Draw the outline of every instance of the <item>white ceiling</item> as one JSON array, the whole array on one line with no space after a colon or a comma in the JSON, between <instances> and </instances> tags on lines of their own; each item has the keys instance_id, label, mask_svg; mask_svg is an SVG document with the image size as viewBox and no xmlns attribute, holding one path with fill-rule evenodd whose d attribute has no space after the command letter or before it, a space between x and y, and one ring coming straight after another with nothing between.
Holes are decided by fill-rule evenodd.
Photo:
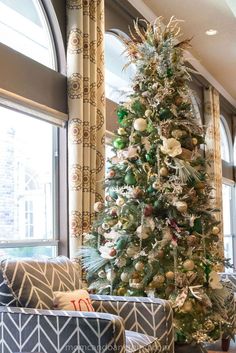
<instances>
[{"instance_id":1,"label":"white ceiling","mask_svg":"<svg viewBox=\"0 0 236 353\"><path fill-rule=\"evenodd\" d=\"M199 69L206 78L236 107L236 11L236 0L129 0L145 18L152 20L158 16L164 16L164 22L168 21L170 17L174 15L175 17L184 21L181 26L184 34L183 38L193 37L190 51L196 60L192 61L193 66ZM216 29L219 33L214 36L206 36L205 31L209 29Z\"/></svg>"}]
</instances>

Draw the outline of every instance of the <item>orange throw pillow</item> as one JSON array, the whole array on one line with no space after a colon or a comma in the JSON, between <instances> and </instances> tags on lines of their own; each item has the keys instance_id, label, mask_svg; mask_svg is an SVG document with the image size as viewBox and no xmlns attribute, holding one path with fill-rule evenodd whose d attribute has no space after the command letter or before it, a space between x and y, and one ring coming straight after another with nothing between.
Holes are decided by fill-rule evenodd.
<instances>
[{"instance_id":1,"label":"orange throw pillow","mask_svg":"<svg viewBox=\"0 0 236 353\"><path fill-rule=\"evenodd\" d=\"M85 290L74 290L76 291L65 292L61 292L59 291L53 292L54 298L53 303L54 301L54 309L64 310L71 311L88 311L86 312L94 311L91 300L89 296L89 293Z\"/></svg>"}]
</instances>

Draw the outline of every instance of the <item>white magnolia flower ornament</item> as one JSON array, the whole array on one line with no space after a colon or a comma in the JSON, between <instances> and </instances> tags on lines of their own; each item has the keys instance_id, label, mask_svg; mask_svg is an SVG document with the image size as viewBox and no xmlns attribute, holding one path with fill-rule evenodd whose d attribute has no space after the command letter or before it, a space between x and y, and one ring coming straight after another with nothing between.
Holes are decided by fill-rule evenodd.
<instances>
[{"instance_id":1,"label":"white magnolia flower ornament","mask_svg":"<svg viewBox=\"0 0 236 353\"><path fill-rule=\"evenodd\" d=\"M162 136L163 144L161 147L161 149L162 153L166 154L172 157L174 157L181 154L182 152L181 143L174 138L170 138L168 139Z\"/></svg>"},{"instance_id":2,"label":"white magnolia flower ornament","mask_svg":"<svg viewBox=\"0 0 236 353\"><path fill-rule=\"evenodd\" d=\"M215 271L211 271L209 275L209 284L212 289L222 289L223 287L222 283L220 282L220 278L219 274Z\"/></svg>"}]
</instances>

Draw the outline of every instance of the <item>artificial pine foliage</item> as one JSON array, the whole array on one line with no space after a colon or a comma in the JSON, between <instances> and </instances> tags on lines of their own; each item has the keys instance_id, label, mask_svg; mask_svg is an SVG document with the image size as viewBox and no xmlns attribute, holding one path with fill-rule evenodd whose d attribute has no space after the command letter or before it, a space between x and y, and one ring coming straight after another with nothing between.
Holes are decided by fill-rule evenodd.
<instances>
[{"instance_id":1,"label":"artificial pine foliage","mask_svg":"<svg viewBox=\"0 0 236 353\"><path fill-rule=\"evenodd\" d=\"M187 84L191 77L183 59L184 50L189 44L189 40L179 41L180 31L178 21L172 18L165 27L158 18L154 24L146 24L146 30L141 29L137 23L131 40L126 42L130 62L135 63L137 71L133 84L133 91L128 100L117 108L119 127L113 142L115 156L109 160L110 166L105 182L106 194L105 204L98 202L94 206L97 216L91 232L85 236L85 245L79 252L86 271L90 289L102 294L137 296L152 296L166 299L172 302L177 339L187 341L204 341L217 339L222 331L230 330L225 302L230 290L220 282L217 272L222 264L227 264L222 255L220 239L220 227L210 206L211 189L205 167L210 162L203 157L204 130L196 119L191 99L192 92Z\"/></svg>"}]
</instances>

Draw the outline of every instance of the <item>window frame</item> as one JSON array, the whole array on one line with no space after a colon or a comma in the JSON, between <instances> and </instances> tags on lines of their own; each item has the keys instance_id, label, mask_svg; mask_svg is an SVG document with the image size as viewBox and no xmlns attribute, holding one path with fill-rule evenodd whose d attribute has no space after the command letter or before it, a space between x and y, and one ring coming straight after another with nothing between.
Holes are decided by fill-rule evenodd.
<instances>
[{"instance_id":1,"label":"window frame","mask_svg":"<svg viewBox=\"0 0 236 353\"><path fill-rule=\"evenodd\" d=\"M54 156L54 167L57 174L57 182L54 181L54 191L57 196L54 201L55 216L53 220L55 232L55 239L45 240L31 240L0 242L0 248L11 248L37 246L56 246L58 254L69 256L68 241L68 201L67 158L67 123L68 119L67 102L66 62L65 47L65 32L66 34L65 21L66 5L64 0L59 5L57 1L38 0L45 14L52 33L52 38L55 45L55 52L58 63L57 67L58 71L51 69L0 43L0 73L1 77L0 90L0 105L12 109L16 111L20 111L32 117L47 121L54 125L62 127L56 129L55 143L58 145ZM60 16L58 16L59 10L63 10Z\"/></svg>"}]
</instances>

